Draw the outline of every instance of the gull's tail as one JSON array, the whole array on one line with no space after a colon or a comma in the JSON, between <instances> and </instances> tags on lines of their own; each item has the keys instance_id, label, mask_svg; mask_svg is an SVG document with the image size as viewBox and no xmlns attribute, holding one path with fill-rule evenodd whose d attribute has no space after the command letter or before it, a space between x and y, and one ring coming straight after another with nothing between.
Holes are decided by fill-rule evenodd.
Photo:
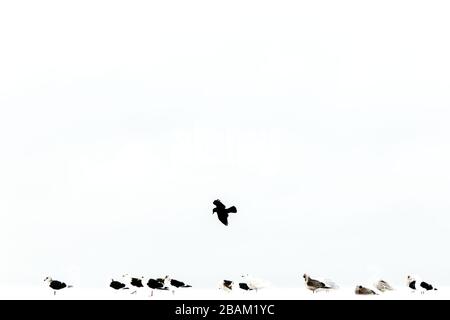
<instances>
[{"instance_id":1,"label":"gull's tail","mask_svg":"<svg viewBox=\"0 0 450 320\"><path fill-rule=\"evenodd\" d=\"M338 289L339 287L336 283L332 281L327 279L327 280L324 281L324 282L326 285L327 286L326 289Z\"/></svg>"}]
</instances>

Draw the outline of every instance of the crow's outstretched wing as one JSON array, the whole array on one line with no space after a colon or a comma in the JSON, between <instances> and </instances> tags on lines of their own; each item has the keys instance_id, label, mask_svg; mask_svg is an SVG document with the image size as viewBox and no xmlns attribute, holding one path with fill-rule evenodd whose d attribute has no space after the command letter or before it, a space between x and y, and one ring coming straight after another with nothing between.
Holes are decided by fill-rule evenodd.
<instances>
[{"instance_id":1,"label":"crow's outstretched wing","mask_svg":"<svg viewBox=\"0 0 450 320\"><path fill-rule=\"evenodd\" d=\"M225 210L229 213L237 213L237 210L235 206L232 206L227 209Z\"/></svg>"},{"instance_id":2,"label":"crow's outstretched wing","mask_svg":"<svg viewBox=\"0 0 450 320\"><path fill-rule=\"evenodd\" d=\"M227 217L228 219L228 214L223 212L219 212L217 215L219 219L223 224L227 226L228 224Z\"/></svg>"}]
</instances>

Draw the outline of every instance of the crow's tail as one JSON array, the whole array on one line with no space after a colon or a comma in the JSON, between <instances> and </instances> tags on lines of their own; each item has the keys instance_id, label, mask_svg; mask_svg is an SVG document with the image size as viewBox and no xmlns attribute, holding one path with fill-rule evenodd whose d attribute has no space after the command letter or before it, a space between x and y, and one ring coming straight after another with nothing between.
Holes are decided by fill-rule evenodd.
<instances>
[{"instance_id":1,"label":"crow's tail","mask_svg":"<svg viewBox=\"0 0 450 320\"><path fill-rule=\"evenodd\" d=\"M235 206L230 206L232 207L228 208L228 212L233 213L237 213L237 210Z\"/></svg>"}]
</instances>

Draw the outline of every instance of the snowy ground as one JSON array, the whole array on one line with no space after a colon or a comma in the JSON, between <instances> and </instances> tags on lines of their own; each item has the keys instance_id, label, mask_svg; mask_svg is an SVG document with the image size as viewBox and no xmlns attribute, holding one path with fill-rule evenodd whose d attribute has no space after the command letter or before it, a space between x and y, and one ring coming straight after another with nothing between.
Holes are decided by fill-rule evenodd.
<instances>
[{"instance_id":1,"label":"snowy ground","mask_svg":"<svg viewBox=\"0 0 450 320\"><path fill-rule=\"evenodd\" d=\"M170 292L155 292L152 298L149 289L144 289L136 294L132 294L128 291L121 291L117 292L109 288L99 289L74 288L66 289L57 293L55 297L49 288L44 287L42 288L0 288L0 299L4 300L13 299L22 299L31 300L38 299L51 300L55 299L62 300L78 300L82 299L93 300L207 300L317 300L333 300L346 299L359 300L372 299L377 300L416 299L420 300L431 299L447 300L450 299L450 287L441 288L437 291L429 292L422 294L419 292L412 292L406 288L398 289L392 292L382 294L375 296L358 296L354 294L354 288L347 287L327 292L312 293L304 288L270 288L262 289L257 292L245 292L241 290L237 290L233 292L226 292L216 289L201 289L197 288L181 289L174 294Z\"/></svg>"}]
</instances>

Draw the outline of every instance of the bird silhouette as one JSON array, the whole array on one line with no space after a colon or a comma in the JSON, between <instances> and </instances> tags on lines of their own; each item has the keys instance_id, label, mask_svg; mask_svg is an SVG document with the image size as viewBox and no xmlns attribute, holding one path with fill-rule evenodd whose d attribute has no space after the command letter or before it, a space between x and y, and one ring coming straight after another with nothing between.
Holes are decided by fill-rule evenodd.
<instances>
[{"instance_id":1,"label":"bird silhouette","mask_svg":"<svg viewBox=\"0 0 450 320\"><path fill-rule=\"evenodd\" d=\"M189 288L193 286L189 285L188 285L181 281L176 280L174 279L170 279L170 285L176 288Z\"/></svg>"},{"instance_id":2,"label":"bird silhouette","mask_svg":"<svg viewBox=\"0 0 450 320\"><path fill-rule=\"evenodd\" d=\"M213 214L217 212L218 219L226 226L228 226L228 219L229 213L236 213L237 211L236 207L234 206L227 208L225 206L221 201L217 199L218 200L212 201L215 206L213 210Z\"/></svg>"},{"instance_id":3,"label":"bird silhouette","mask_svg":"<svg viewBox=\"0 0 450 320\"><path fill-rule=\"evenodd\" d=\"M166 277L162 279L162 277L156 280L162 283L166 286L171 288L173 294L175 293L175 289L182 288L190 288L193 286L184 283L184 282L174 279L169 278L169 276L164 276Z\"/></svg>"},{"instance_id":4,"label":"bird silhouette","mask_svg":"<svg viewBox=\"0 0 450 320\"><path fill-rule=\"evenodd\" d=\"M56 295L56 291L59 290L66 288L71 288L74 286L68 285L65 283L57 280L53 280L51 277L47 277L43 280L48 283L49 287L54 290L54 295Z\"/></svg>"},{"instance_id":5,"label":"bird silhouette","mask_svg":"<svg viewBox=\"0 0 450 320\"><path fill-rule=\"evenodd\" d=\"M128 281L131 286L135 289L131 294L136 294L138 289L144 287L142 283L143 277L140 278L132 277L128 274L121 276Z\"/></svg>"},{"instance_id":6,"label":"bird silhouette","mask_svg":"<svg viewBox=\"0 0 450 320\"><path fill-rule=\"evenodd\" d=\"M239 288L243 290L248 291L254 290L254 289L250 287L247 283L239 283Z\"/></svg>"},{"instance_id":7,"label":"bird silhouette","mask_svg":"<svg viewBox=\"0 0 450 320\"><path fill-rule=\"evenodd\" d=\"M147 286L152 289L151 292L151 296L153 296L153 290L169 290L169 289L166 285L165 287L164 279L161 278L155 279L150 278L147 283Z\"/></svg>"},{"instance_id":8,"label":"bird silhouette","mask_svg":"<svg viewBox=\"0 0 450 320\"><path fill-rule=\"evenodd\" d=\"M125 290L129 289L124 283L117 281L113 279L112 278L110 285L110 287L116 290Z\"/></svg>"},{"instance_id":9,"label":"bird silhouette","mask_svg":"<svg viewBox=\"0 0 450 320\"><path fill-rule=\"evenodd\" d=\"M222 282L221 280L220 286L219 288L221 289L229 292L230 291L233 289L233 283L234 285L233 281L229 280L223 280Z\"/></svg>"}]
</instances>

